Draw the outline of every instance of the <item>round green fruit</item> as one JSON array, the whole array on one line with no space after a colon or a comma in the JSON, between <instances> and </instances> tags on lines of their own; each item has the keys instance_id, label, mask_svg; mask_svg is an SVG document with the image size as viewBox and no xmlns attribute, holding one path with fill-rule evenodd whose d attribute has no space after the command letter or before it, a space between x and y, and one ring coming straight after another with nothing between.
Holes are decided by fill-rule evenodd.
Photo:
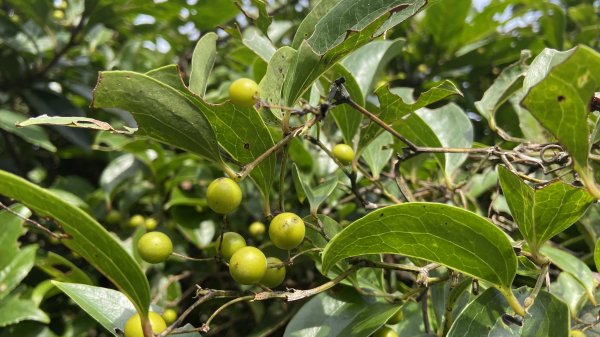
<instances>
[{"instance_id":1,"label":"round green fruit","mask_svg":"<svg viewBox=\"0 0 600 337\"><path fill-rule=\"evenodd\" d=\"M397 333L393 330L390 328L386 326L383 326L373 334L373 337L398 337Z\"/></svg>"},{"instance_id":2,"label":"round green fruit","mask_svg":"<svg viewBox=\"0 0 600 337\"><path fill-rule=\"evenodd\" d=\"M387 324L391 325L395 325L402 321L403 317L403 313L402 309L399 309L393 316L388 319Z\"/></svg>"},{"instance_id":3,"label":"round green fruit","mask_svg":"<svg viewBox=\"0 0 600 337\"><path fill-rule=\"evenodd\" d=\"M343 164L346 165L351 163L354 158L354 153L353 148L346 144L336 144L332 150L332 153L335 158Z\"/></svg>"},{"instance_id":4,"label":"round green fruit","mask_svg":"<svg viewBox=\"0 0 600 337\"><path fill-rule=\"evenodd\" d=\"M259 87L257 83L250 79L246 78L241 78L236 80L230 85L229 90L229 97L232 102L237 105L243 107L250 107L254 105L257 101L259 96Z\"/></svg>"},{"instance_id":5,"label":"round green fruit","mask_svg":"<svg viewBox=\"0 0 600 337\"><path fill-rule=\"evenodd\" d=\"M106 214L105 220L108 224L115 225L119 224L122 220L123 218L122 214L118 211L113 209Z\"/></svg>"},{"instance_id":6,"label":"round green fruit","mask_svg":"<svg viewBox=\"0 0 600 337\"><path fill-rule=\"evenodd\" d=\"M573 337L586 337L585 333L580 330L571 330L570 332L570 336Z\"/></svg>"},{"instance_id":7,"label":"round green fruit","mask_svg":"<svg viewBox=\"0 0 600 337\"><path fill-rule=\"evenodd\" d=\"M171 255L173 247L170 238L162 232L148 232L140 238L137 245L139 254L144 261L155 264L163 262Z\"/></svg>"},{"instance_id":8,"label":"round green fruit","mask_svg":"<svg viewBox=\"0 0 600 337\"><path fill-rule=\"evenodd\" d=\"M255 238L259 238L261 236L265 233L266 229L265 225L262 222L256 221L252 223L251 224L248 229L250 234Z\"/></svg>"},{"instance_id":9,"label":"round green fruit","mask_svg":"<svg viewBox=\"0 0 600 337\"><path fill-rule=\"evenodd\" d=\"M141 215L138 214L131 216L128 222L129 226L132 227L136 227L143 226L145 223L145 218Z\"/></svg>"},{"instance_id":10,"label":"round green fruit","mask_svg":"<svg viewBox=\"0 0 600 337\"><path fill-rule=\"evenodd\" d=\"M152 218L146 218L144 222L144 226L146 229L147 230L151 231L155 229L157 227L158 223L156 219Z\"/></svg>"},{"instance_id":11,"label":"round green fruit","mask_svg":"<svg viewBox=\"0 0 600 337\"><path fill-rule=\"evenodd\" d=\"M242 247L234 253L229 263L229 270L232 277L238 283L245 285L250 285L258 283L264 276L267 270L267 260L264 254L258 248L250 246Z\"/></svg>"},{"instance_id":12,"label":"round green fruit","mask_svg":"<svg viewBox=\"0 0 600 337\"><path fill-rule=\"evenodd\" d=\"M228 214L235 210L240 205L242 198L242 193L238 184L230 178L218 178L210 183L207 190L207 202L210 208L215 212L221 214Z\"/></svg>"},{"instance_id":13,"label":"round green fruit","mask_svg":"<svg viewBox=\"0 0 600 337\"><path fill-rule=\"evenodd\" d=\"M286 272L285 266L281 265L282 261L275 257L267 257L267 269L263 277L260 282L262 284L270 288L274 288L278 286L283 282L285 278Z\"/></svg>"},{"instance_id":14,"label":"round green fruit","mask_svg":"<svg viewBox=\"0 0 600 337\"><path fill-rule=\"evenodd\" d=\"M269 228L269 236L274 245L279 248L285 250L289 250L295 248L303 241L305 234L305 225L302 219L297 214L287 212L286 213L282 213L274 217L271 222Z\"/></svg>"},{"instance_id":15,"label":"round green fruit","mask_svg":"<svg viewBox=\"0 0 600 337\"><path fill-rule=\"evenodd\" d=\"M177 318L177 312L173 309L169 308L169 309L164 310L162 314L162 317L167 325L169 325L173 323Z\"/></svg>"},{"instance_id":16,"label":"round green fruit","mask_svg":"<svg viewBox=\"0 0 600 337\"><path fill-rule=\"evenodd\" d=\"M124 333L125 337L144 337L142 329L140 316L136 312L126 323L124 329ZM166 324L162 317L158 314L154 312L149 312L148 316L152 330L156 334L160 333L166 329Z\"/></svg>"},{"instance_id":17,"label":"round green fruit","mask_svg":"<svg viewBox=\"0 0 600 337\"><path fill-rule=\"evenodd\" d=\"M227 232L223 234L222 245L221 242L221 236L218 237L216 241L216 246L217 250L221 255L225 261L229 261L235 252L241 248L246 247L246 242L244 238L239 234L235 232Z\"/></svg>"}]
</instances>

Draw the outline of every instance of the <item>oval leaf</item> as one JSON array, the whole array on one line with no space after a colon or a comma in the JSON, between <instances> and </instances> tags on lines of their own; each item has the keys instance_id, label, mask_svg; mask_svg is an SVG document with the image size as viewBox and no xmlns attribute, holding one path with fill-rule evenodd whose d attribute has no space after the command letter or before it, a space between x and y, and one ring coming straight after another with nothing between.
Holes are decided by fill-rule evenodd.
<instances>
[{"instance_id":1,"label":"oval leaf","mask_svg":"<svg viewBox=\"0 0 600 337\"><path fill-rule=\"evenodd\" d=\"M527 185L522 179L503 166L499 166L498 170L500 183L512 215L519 227L520 231L531 247L532 251L537 251L541 245L554 236L568 228L582 216L594 199L584 190L558 181L543 188L535 190Z\"/></svg>"},{"instance_id":2,"label":"oval leaf","mask_svg":"<svg viewBox=\"0 0 600 337\"><path fill-rule=\"evenodd\" d=\"M80 209L65 202L52 193L10 173L0 170L0 194L18 200L41 216L46 216L52 218L61 225L63 230L70 237L62 240L63 244L79 254L108 278L121 290L127 295L139 312L146 313L150 302L150 293L148 281L139 266L111 235L97 222L90 216Z\"/></svg>"},{"instance_id":3,"label":"oval leaf","mask_svg":"<svg viewBox=\"0 0 600 337\"><path fill-rule=\"evenodd\" d=\"M471 212L455 207L442 204L417 202L386 207L373 212L352 223L332 239L326 247L323 254L323 266L326 271L337 262L345 258L367 254L400 254L439 263L461 272L505 288L510 287L517 271L517 260L510 242L504 233L485 219Z\"/></svg>"}]
</instances>

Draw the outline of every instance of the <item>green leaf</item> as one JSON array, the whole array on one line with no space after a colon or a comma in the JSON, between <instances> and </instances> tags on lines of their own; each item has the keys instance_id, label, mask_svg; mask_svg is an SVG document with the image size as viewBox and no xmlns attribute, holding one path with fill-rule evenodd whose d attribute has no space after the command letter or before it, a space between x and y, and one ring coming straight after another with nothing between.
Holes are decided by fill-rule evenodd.
<instances>
[{"instance_id":1,"label":"green leaf","mask_svg":"<svg viewBox=\"0 0 600 337\"><path fill-rule=\"evenodd\" d=\"M323 182L319 183L319 185L315 187L311 187L309 183L310 177L303 175L295 164L293 166L293 173L295 177L301 185L304 192L309 202L310 206L310 214L316 215L319 207L331 194L336 189L338 181L336 177L331 178Z\"/></svg>"},{"instance_id":2,"label":"green leaf","mask_svg":"<svg viewBox=\"0 0 600 337\"><path fill-rule=\"evenodd\" d=\"M216 33L210 32L203 35L196 45L192 56L190 77L189 84L189 90L197 95L201 97L204 96L209 76L214 64L217 52L216 48L216 44L218 37Z\"/></svg>"},{"instance_id":3,"label":"green leaf","mask_svg":"<svg viewBox=\"0 0 600 337\"><path fill-rule=\"evenodd\" d=\"M516 274L517 262L511 243L503 232L485 219L471 212L452 206L442 204L417 202L386 207L372 212L350 224L330 241L323 252L323 269L328 270L337 262L345 258L367 254L399 254L439 263L466 274L489 282L502 288L509 288Z\"/></svg>"},{"instance_id":4,"label":"green leaf","mask_svg":"<svg viewBox=\"0 0 600 337\"><path fill-rule=\"evenodd\" d=\"M5 297L25 278L35 264L35 256L38 246L36 245L29 245L17 252L9 263L0 269L0 299Z\"/></svg>"},{"instance_id":5,"label":"green leaf","mask_svg":"<svg viewBox=\"0 0 600 337\"><path fill-rule=\"evenodd\" d=\"M570 329L570 319L568 306L553 295L544 291L539 293L532 307L528 309L528 314L524 319L522 328L513 324L509 326L502 322L502 314L511 312L504 296L496 289L490 288L469 304L456 319L448 333L447 337L487 337L491 336L502 337L545 337L549 336L568 337ZM516 291L516 296L521 302L530 294L524 286Z\"/></svg>"},{"instance_id":6,"label":"green leaf","mask_svg":"<svg viewBox=\"0 0 600 337\"><path fill-rule=\"evenodd\" d=\"M551 284L552 293L566 303L569 306L572 317L576 313L579 317L579 311L588 297L585 289L577 279L569 273L563 272L559 274L559 275L556 281Z\"/></svg>"},{"instance_id":7,"label":"green leaf","mask_svg":"<svg viewBox=\"0 0 600 337\"><path fill-rule=\"evenodd\" d=\"M437 48L443 48L447 53L451 53L458 48L462 46L462 42L460 39L461 34L466 28L465 21L468 21L467 17L471 10L471 0L462 0L457 2L449 1L437 1L427 8L422 24L429 33L433 36L433 40Z\"/></svg>"},{"instance_id":8,"label":"green leaf","mask_svg":"<svg viewBox=\"0 0 600 337\"><path fill-rule=\"evenodd\" d=\"M261 99L269 105L273 105L280 106L285 104L282 98L282 89L285 79L286 71L290 66L296 54L296 50L295 49L285 46L278 49L269 61L266 73L259 84ZM274 125L280 127L279 121L283 116L283 111L274 108L270 109L271 113L276 119ZM265 117L265 121L269 121L269 119Z\"/></svg>"},{"instance_id":9,"label":"green leaf","mask_svg":"<svg viewBox=\"0 0 600 337\"><path fill-rule=\"evenodd\" d=\"M594 200L584 189L577 188L559 181L550 184L540 189L535 190L527 185L522 179L503 166L499 166L498 171L501 186L512 215L519 227L520 231L530 246L531 251L536 253L543 244L552 237L568 228L580 218Z\"/></svg>"},{"instance_id":10,"label":"green leaf","mask_svg":"<svg viewBox=\"0 0 600 337\"><path fill-rule=\"evenodd\" d=\"M251 27L246 28L242 34L242 43L251 50L265 62L269 62L273 55L275 54L276 50L275 46L272 43L263 33L254 27L250 26Z\"/></svg>"},{"instance_id":11,"label":"green leaf","mask_svg":"<svg viewBox=\"0 0 600 337\"><path fill-rule=\"evenodd\" d=\"M53 252L49 252L47 258L38 258L36 262L36 266L58 281L93 285L94 282L91 280L89 276L72 262L65 258Z\"/></svg>"},{"instance_id":12,"label":"green leaf","mask_svg":"<svg viewBox=\"0 0 600 337\"><path fill-rule=\"evenodd\" d=\"M153 69L144 74L155 79L162 83L172 87L178 90L183 91L188 90L182 80L182 75L177 64L172 64Z\"/></svg>"},{"instance_id":13,"label":"green leaf","mask_svg":"<svg viewBox=\"0 0 600 337\"><path fill-rule=\"evenodd\" d=\"M542 53L545 58L540 61L540 66L545 66L544 71L533 75L529 84L526 77L526 86L530 88L522 103L545 128L553 134L572 156L575 168L580 174L587 185L594 183L590 176L587 160L590 149L589 137L590 131L587 124L588 104L595 91L600 85L600 74L596 71L600 66L600 54L589 47L581 45L564 53L554 52L549 52L551 57Z\"/></svg>"},{"instance_id":14,"label":"green leaf","mask_svg":"<svg viewBox=\"0 0 600 337\"><path fill-rule=\"evenodd\" d=\"M591 303L595 305L594 292L595 287L593 274L589 267L580 259L572 255L567 252L548 245L543 245L540 251L545 255L559 268L575 277L578 282L583 286Z\"/></svg>"},{"instance_id":15,"label":"green leaf","mask_svg":"<svg viewBox=\"0 0 600 337\"><path fill-rule=\"evenodd\" d=\"M345 143L351 145L355 137L360 131L360 125L363 118L362 114L356 111L346 104L342 104L333 108L329 112L334 119L342 134ZM332 69L335 74L334 78L345 77L345 87L350 95L360 105L365 105L364 95L354 75L345 66L340 63L337 63Z\"/></svg>"},{"instance_id":16,"label":"green leaf","mask_svg":"<svg viewBox=\"0 0 600 337\"><path fill-rule=\"evenodd\" d=\"M63 201L54 194L12 174L0 170L0 179L3 183L0 187L0 194L20 201L39 215L53 218L56 222L61 224L63 231L70 237L62 240L62 243L83 257L101 272L129 297L139 312L146 313L150 302L150 293L147 279L137 264L123 249L119 244L104 228L85 212Z\"/></svg>"},{"instance_id":17,"label":"green leaf","mask_svg":"<svg viewBox=\"0 0 600 337\"><path fill-rule=\"evenodd\" d=\"M391 126L397 131L417 146L434 147L442 147L442 144L430 126L416 113L411 113L402 120L394 121ZM437 162L440 168L444 169L446 166L446 156L442 153L434 153L433 156ZM402 153L402 148L406 146L403 142L398 139L394 139L394 148L398 153Z\"/></svg>"},{"instance_id":18,"label":"green leaf","mask_svg":"<svg viewBox=\"0 0 600 337\"><path fill-rule=\"evenodd\" d=\"M136 175L142 167L136 160L134 155L128 153L115 158L105 167L100 176L100 185L106 196L110 198L113 192L120 184Z\"/></svg>"},{"instance_id":19,"label":"green leaf","mask_svg":"<svg viewBox=\"0 0 600 337\"><path fill-rule=\"evenodd\" d=\"M283 90L284 101L288 105L293 105L306 89L321 75L343 57L384 32L378 30L392 17L385 29L391 28L414 14L426 4L425 0L399 0L383 1L361 0L343 0L339 1L325 0L320 3L305 19L299 28L292 45L297 48L298 52L287 74ZM303 34L309 39L302 39Z\"/></svg>"},{"instance_id":20,"label":"green leaf","mask_svg":"<svg viewBox=\"0 0 600 337\"><path fill-rule=\"evenodd\" d=\"M600 240L599 238L596 242L594 252L594 261L596 268L596 270L600 270Z\"/></svg>"},{"instance_id":21,"label":"green leaf","mask_svg":"<svg viewBox=\"0 0 600 337\"><path fill-rule=\"evenodd\" d=\"M406 41L403 39L398 39L394 40L383 40L373 41L361 47L339 62L351 72L356 80L365 99L369 93L370 89L373 85L376 77L383 69L390 60L401 54L404 45Z\"/></svg>"},{"instance_id":22,"label":"green leaf","mask_svg":"<svg viewBox=\"0 0 600 337\"><path fill-rule=\"evenodd\" d=\"M17 123L22 122L27 118L25 116L8 110L0 109L0 128L16 135L30 143L51 152L56 152L56 148L53 143L49 140L48 136L44 129L38 126L33 126L23 129L16 126Z\"/></svg>"},{"instance_id":23,"label":"green leaf","mask_svg":"<svg viewBox=\"0 0 600 337\"><path fill-rule=\"evenodd\" d=\"M284 333L284 337L296 337L317 336L328 337L367 336L373 333L387 321L398 309L397 305L379 302L371 303L347 303L333 298L324 294L319 294L303 305L301 309L296 314L288 324Z\"/></svg>"},{"instance_id":24,"label":"green leaf","mask_svg":"<svg viewBox=\"0 0 600 337\"><path fill-rule=\"evenodd\" d=\"M90 129L104 131L109 131L113 133L132 134L137 130L135 128L131 128L124 126L125 130L119 130L115 129L108 123L90 118L84 117L66 117L42 115L41 116L30 118L17 124L17 127L25 127L33 125L46 125L65 126L77 128Z\"/></svg>"},{"instance_id":25,"label":"green leaf","mask_svg":"<svg viewBox=\"0 0 600 337\"><path fill-rule=\"evenodd\" d=\"M481 100L475 102L475 106L480 114L487 119L490 126L493 130L496 128L495 115L496 111L507 101L509 97L522 88L523 81L528 68L526 62L530 55L529 51L522 52L521 60L505 68L494 81L494 82L485 92Z\"/></svg>"},{"instance_id":26,"label":"green leaf","mask_svg":"<svg viewBox=\"0 0 600 337\"><path fill-rule=\"evenodd\" d=\"M385 86L379 88L376 92L379 99L381 112L377 115L381 120L388 124L394 123L394 126L401 126L404 119L413 112L419 109L441 100L449 96L457 94L461 95L461 93L455 85L449 81L444 81L421 95L415 103L407 103L398 95L394 94ZM372 122L362 131L359 146L359 152L382 132L385 131L378 125Z\"/></svg>"},{"instance_id":27,"label":"green leaf","mask_svg":"<svg viewBox=\"0 0 600 337\"><path fill-rule=\"evenodd\" d=\"M369 167L373 178L378 179L380 178L380 174L389 162L393 153L391 146L393 144L394 140L392 135L386 132L381 134L363 150L361 156L365 161Z\"/></svg>"},{"instance_id":28,"label":"green leaf","mask_svg":"<svg viewBox=\"0 0 600 337\"><path fill-rule=\"evenodd\" d=\"M421 109L417 111L417 115L429 126L443 147L467 148L471 148L473 144L474 131L471 123L465 112L457 104L451 103L434 110L426 109ZM445 153L445 170L448 175L452 175L461 165L467 158L468 154L459 154Z\"/></svg>"},{"instance_id":29,"label":"green leaf","mask_svg":"<svg viewBox=\"0 0 600 337\"><path fill-rule=\"evenodd\" d=\"M120 292L111 289L80 284L68 283L64 283L56 281L51 282L61 290L86 312L108 331L117 337L120 337L117 331L123 331L125 324L130 317L136 313L135 309L131 304L127 297ZM199 333L190 333L186 334L181 334L181 336L188 337L199 337ZM181 330L187 329L184 326ZM157 311L156 308L151 311Z\"/></svg>"},{"instance_id":30,"label":"green leaf","mask_svg":"<svg viewBox=\"0 0 600 337\"><path fill-rule=\"evenodd\" d=\"M49 324L50 319L46 313L40 309L38 307L32 300L24 299L20 299L18 295L13 295L0 300L0 327L4 327L13 324L26 320L31 320Z\"/></svg>"},{"instance_id":31,"label":"green leaf","mask_svg":"<svg viewBox=\"0 0 600 337\"><path fill-rule=\"evenodd\" d=\"M214 130L207 119L189 98L174 88L146 75L128 71L106 71L100 73L97 85L94 91L93 107L98 108L115 107L131 111L139 126L138 134L178 147L221 164L219 148Z\"/></svg>"},{"instance_id":32,"label":"green leaf","mask_svg":"<svg viewBox=\"0 0 600 337\"><path fill-rule=\"evenodd\" d=\"M18 217L6 210L0 211L0 223L2 227L0 231L0 247L2 247L2 254L0 254L0 269L2 269L10 263L18 253L18 238L25 233L25 229L23 226L24 222L23 218L29 218L31 215L31 211L22 205L14 204L8 208L20 216Z\"/></svg>"}]
</instances>

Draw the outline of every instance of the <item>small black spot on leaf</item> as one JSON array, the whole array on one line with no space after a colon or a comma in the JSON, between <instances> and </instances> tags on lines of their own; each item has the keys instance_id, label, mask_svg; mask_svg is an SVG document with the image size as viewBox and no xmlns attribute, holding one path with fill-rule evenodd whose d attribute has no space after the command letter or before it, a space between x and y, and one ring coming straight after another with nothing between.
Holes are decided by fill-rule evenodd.
<instances>
[{"instance_id":1,"label":"small black spot on leaf","mask_svg":"<svg viewBox=\"0 0 600 337\"><path fill-rule=\"evenodd\" d=\"M558 101L561 102L562 102L566 99L565 96L561 95L560 94L557 98Z\"/></svg>"},{"instance_id":2,"label":"small black spot on leaf","mask_svg":"<svg viewBox=\"0 0 600 337\"><path fill-rule=\"evenodd\" d=\"M249 143L245 143L244 145L244 149L249 150L250 146L250 144Z\"/></svg>"}]
</instances>

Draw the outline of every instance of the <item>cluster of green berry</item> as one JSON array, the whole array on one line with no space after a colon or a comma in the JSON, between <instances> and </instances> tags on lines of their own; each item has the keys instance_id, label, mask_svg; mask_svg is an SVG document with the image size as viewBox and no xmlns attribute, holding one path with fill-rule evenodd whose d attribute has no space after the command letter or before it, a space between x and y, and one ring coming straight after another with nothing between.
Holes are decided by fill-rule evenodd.
<instances>
[{"instance_id":1,"label":"cluster of green berry","mask_svg":"<svg viewBox=\"0 0 600 337\"><path fill-rule=\"evenodd\" d=\"M243 236L235 232L226 232L218 237L215 244L219 256L229 264L229 271L232 278L240 284L247 285L259 284L271 288L277 287L284 281L286 274L285 263L276 257L267 257L259 248L248 246ZM157 224L154 218L145 218L141 215L133 215L128 222L131 227L145 226L148 231L138 241L137 249L140 256L144 261L154 264L166 261L173 251L173 245L170 238L165 234L154 230ZM288 251L297 247L301 244L305 236L305 225L301 217L293 213L285 212L275 216L271 221L268 229L269 237L275 247ZM208 185L206 196L208 206L216 213L226 215L236 210L242 202L242 192L238 184L232 179L223 177L214 180ZM233 82L229 88L229 97L232 102L241 107L250 107L256 104L259 98L259 87L253 80L242 78ZM176 313L173 309L166 309L162 316L153 312L149 312L149 320L154 333L160 333L177 318ZM332 150L332 154L342 165L349 165L354 159L354 153L353 148L345 144L338 144ZM125 337L138 337L143 336L140 318L138 313L129 319L125 326ZM259 237L265 233L266 229L262 222L256 221L249 226L249 231L252 236ZM375 335L389 337L394 335L382 334L381 330ZM122 220L111 219L117 222Z\"/></svg>"}]
</instances>

